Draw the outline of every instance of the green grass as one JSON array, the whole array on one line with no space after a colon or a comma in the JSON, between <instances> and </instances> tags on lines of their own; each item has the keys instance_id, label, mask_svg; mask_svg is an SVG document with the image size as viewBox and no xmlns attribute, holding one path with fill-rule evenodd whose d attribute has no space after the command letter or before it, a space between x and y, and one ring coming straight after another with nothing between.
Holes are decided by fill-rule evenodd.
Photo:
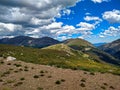
<instances>
[{"instance_id":1,"label":"green grass","mask_svg":"<svg viewBox=\"0 0 120 90\"><path fill-rule=\"evenodd\" d=\"M84 53L79 52L75 50L74 50L69 51L75 54L73 55L68 55L68 52L66 52L63 50L44 49L39 49L24 47L8 45L0 45L0 56L6 57L8 56L12 56L16 58L18 59L16 60L19 60L32 63L38 64L49 65L58 67L63 68L70 68L75 70L79 69L77 70L83 70L91 72L102 72L102 73L106 72L115 74L120 75L120 68L116 66L110 65L111 64L97 62L88 57L84 57ZM21 65L16 65L19 66Z\"/></svg>"}]
</instances>

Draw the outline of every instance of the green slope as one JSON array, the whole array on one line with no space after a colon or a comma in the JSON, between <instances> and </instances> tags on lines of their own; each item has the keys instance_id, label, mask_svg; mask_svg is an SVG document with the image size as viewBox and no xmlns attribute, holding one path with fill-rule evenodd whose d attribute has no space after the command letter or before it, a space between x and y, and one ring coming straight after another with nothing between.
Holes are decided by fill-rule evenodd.
<instances>
[{"instance_id":1,"label":"green slope","mask_svg":"<svg viewBox=\"0 0 120 90\"><path fill-rule=\"evenodd\" d=\"M110 72L116 74L120 74L120 69L119 67L107 64L100 63L90 59L91 58L87 57L87 54L82 53L75 50L71 49L65 45L64 45L67 50L71 50L68 52L72 52L74 55L71 54L63 50L56 49L52 49L49 47L45 49L46 48L42 49L39 49L23 47L7 45L0 45L0 56L5 57L9 56L13 56L14 57L18 59L16 60L21 60L23 61L37 64L52 65L63 68L80 69L90 71L108 72ZM57 46L60 48L62 47L59 47L60 46L62 45L57 45L56 48ZM54 46L50 46L53 47L54 47Z\"/></svg>"},{"instance_id":2,"label":"green slope","mask_svg":"<svg viewBox=\"0 0 120 90\"><path fill-rule=\"evenodd\" d=\"M97 61L98 62L102 62L100 63L104 62L113 64L118 65L120 65L120 64L119 60L118 60L109 54L103 51L96 48L90 43L82 39L72 39L64 41L64 45L65 44L72 48L76 50L78 50L88 55L89 55L89 57L93 60Z\"/></svg>"}]
</instances>

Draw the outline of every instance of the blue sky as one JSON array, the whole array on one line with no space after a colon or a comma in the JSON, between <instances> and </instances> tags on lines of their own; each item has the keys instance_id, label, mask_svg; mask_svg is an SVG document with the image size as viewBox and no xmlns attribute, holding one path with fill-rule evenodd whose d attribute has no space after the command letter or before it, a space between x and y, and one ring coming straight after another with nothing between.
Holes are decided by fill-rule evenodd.
<instances>
[{"instance_id":1,"label":"blue sky","mask_svg":"<svg viewBox=\"0 0 120 90\"><path fill-rule=\"evenodd\" d=\"M38 38L41 37L48 36L59 40L63 40L73 38L81 38L87 40L92 43L106 42L110 42L112 41L120 38L120 0L19 0L21 1L15 0L0 0L0 38L11 37L19 36L22 35L34 37Z\"/></svg>"}]
</instances>

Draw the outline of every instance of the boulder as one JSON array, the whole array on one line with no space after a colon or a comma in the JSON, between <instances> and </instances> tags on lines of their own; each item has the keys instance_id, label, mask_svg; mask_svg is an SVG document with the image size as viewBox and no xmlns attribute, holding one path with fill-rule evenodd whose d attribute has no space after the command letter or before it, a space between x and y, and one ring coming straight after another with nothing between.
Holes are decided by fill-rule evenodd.
<instances>
[{"instance_id":1,"label":"boulder","mask_svg":"<svg viewBox=\"0 0 120 90\"><path fill-rule=\"evenodd\" d=\"M16 58L11 56L9 56L5 59L8 61L12 61L17 59Z\"/></svg>"}]
</instances>

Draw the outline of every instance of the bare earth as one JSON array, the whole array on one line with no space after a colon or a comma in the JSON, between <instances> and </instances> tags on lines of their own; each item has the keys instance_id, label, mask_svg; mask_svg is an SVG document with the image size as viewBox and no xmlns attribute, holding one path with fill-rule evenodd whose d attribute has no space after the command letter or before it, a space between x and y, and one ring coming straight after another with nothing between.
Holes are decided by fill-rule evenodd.
<instances>
[{"instance_id":1,"label":"bare earth","mask_svg":"<svg viewBox=\"0 0 120 90\"><path fill-rule=\"evenodd\" d=\"M39 65L30 63L27 63L19 61L6 61L1 58L0 61L0 90L120 90L120 76L110 74L106 73L105 74L97 73L93 73L96 75L94 75L89 72L84 71L80 70L76 70L64 69L53 67L43 65Z\"/></svg>"}]
</instances>

